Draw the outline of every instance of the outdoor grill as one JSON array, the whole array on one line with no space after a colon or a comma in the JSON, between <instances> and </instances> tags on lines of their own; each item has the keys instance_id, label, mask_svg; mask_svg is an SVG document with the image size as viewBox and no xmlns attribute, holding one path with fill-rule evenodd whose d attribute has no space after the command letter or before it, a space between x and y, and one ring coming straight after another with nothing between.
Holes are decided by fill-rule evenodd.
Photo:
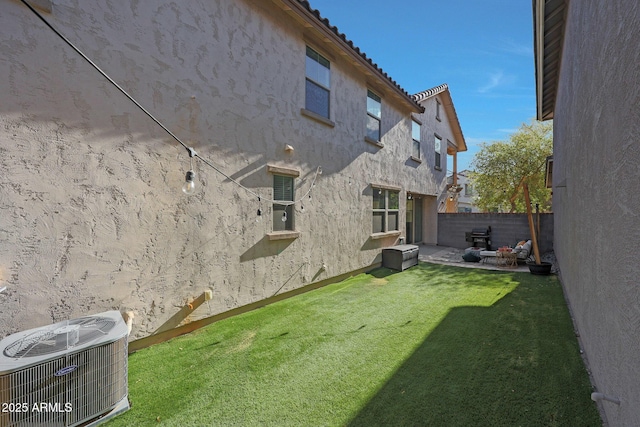
<instances>
[{"instance_id":1,"label":"outdoor grill","mask_svg":"<svg viewBox=\"0 0 640 427\"><path fill-rule=\"evenodd\" d=\"M465 240L470 243L472 247L482 247L486 250L491 250L490 245L491 247L490 233L491 235L491 228L490 226L486 228L473 228L471 232L465 232Z\"/></svg>"}]
</instances>

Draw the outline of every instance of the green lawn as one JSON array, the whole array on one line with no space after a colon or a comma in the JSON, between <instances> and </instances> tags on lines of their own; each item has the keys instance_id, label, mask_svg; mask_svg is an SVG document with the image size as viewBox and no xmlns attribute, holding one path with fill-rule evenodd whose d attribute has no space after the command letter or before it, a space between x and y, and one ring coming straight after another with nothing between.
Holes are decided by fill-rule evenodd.
<instances>
[{"instance_id":1,"label":"green lawn","mask_svg":"<svg viewBox=\"0 0 640 427\"><path fill-rule=\"evenodd\" d=\"M527 273L499 272L422 263L400 274L383 268L211 325L187 336L137 352L129 358L130 411L114 419L108 426L174 425L179 426L596 426L602 425L590 395L591 389L557 277L534 276Z\"/></svg>"}]
</instances>

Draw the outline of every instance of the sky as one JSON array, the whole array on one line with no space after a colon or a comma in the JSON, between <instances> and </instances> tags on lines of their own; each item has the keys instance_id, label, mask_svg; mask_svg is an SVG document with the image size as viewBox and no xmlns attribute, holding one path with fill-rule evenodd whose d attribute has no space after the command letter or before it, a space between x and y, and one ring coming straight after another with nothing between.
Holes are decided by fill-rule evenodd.
<instances>
[{"instance_id":1,"label":"sky","mask_svg":"<svg viewBox=\"0 0 640 427\"><path fill-rule=\"evenodd\" d=\"M529 123L536 113L532 10L532 0L406 0L309 0L311 7L319 10L322 17L326 18L405 90L411 95L447 82L469 151L458 154L458 171L468 169L481 144L505 140L524 123Z\"/></svg>"}]
</instances>

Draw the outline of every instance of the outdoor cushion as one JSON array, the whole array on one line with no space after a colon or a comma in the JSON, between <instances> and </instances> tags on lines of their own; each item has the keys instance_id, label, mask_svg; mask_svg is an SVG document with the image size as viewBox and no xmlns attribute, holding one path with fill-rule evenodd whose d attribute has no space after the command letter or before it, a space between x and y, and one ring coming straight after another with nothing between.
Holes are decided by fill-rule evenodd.
<instances>
[{"instance_id":1,"label":"outdoor cushion","mask_svg":"<svg viewBox=\"0 0 640 427\"><path fill-rule=\"evenodd\" d=\"M469 252L462 255L463 260L466 262L478 262L482 259L480 257L471 252Z\"/></svg>"},{"instance_id":2,"label":"outdoor cushion","mask_svg":"<svg viewBox=\"0 0 640 427\"><path fill-rule=\"evenodd\" d=\"M529 256L531 251L532 245L532 244L531 240L529 240L522 246L521 250L518 251L517 256L518 259L527 259Z\"/></svg>"}]
</instances>

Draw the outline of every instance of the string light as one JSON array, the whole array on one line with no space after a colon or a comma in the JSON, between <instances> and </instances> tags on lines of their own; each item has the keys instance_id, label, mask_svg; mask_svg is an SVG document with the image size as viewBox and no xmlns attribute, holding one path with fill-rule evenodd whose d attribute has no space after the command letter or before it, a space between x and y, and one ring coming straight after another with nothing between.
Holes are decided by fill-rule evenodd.
<instances>
[{"instance_id":1,"label":"string light","mask_svg":"<svg viewBox=\"0 0 640 427\"><path fill-rule=\"evenodd\" d=\"M183 184L182 190L185 194L189 196L194 194L196 189L194 180L195 178L195 173L193 170L189 170L186 174L185 181L184 186Z\"/></svg>"},{"instance_id":2,"label":"string light","mask_svg":"<svg viewBox=\"0 0 640 427\"><path fill-rule=\"evenodd\" d=\"M282 219L281 218L282 222L286 222L287 220L287 214L286 210L283 212Z\"/></svg>"},{"instance_id":3,"label":"string light","mask_svg":"<svg viewBox=\"0 0 640 427\"><path fill-rule=\"evenodd\" d=\"M189 152L190 158L196 157L227 179L246 191L255 196L260 197L257 193L247 188L234 179L223 172L209 161L196 153L194 149L185 143L145 108L85 54L74 44L61 33L25 0L20 1L62 40L88 63L145 114L185 149ZM186 176L185 183L189 188L195 190L195 173L192 167ZM321 167L318 167L312 184L307 193L303 195L303 199L308 195L315 184L318 175L322 173ZM296 201L284 201L266 200L267 202L276 203L287 206L300 202L300 200Z\"/></svg>"}]
</instances>

